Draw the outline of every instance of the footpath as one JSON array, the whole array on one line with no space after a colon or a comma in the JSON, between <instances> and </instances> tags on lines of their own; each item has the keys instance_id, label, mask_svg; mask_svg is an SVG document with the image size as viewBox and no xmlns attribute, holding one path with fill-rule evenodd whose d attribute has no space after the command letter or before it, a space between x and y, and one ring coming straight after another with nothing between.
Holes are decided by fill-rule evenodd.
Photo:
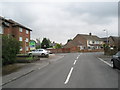
<instances>
[{"instance_id":1,"label":"footpath","mask_svg":"<svg viewBox=\"0 0 120 90\"><path fill-rule=\"evenodd\" d=\"M66 55L62 54L60 54L54 55L56 54L52 54L48 57L50 58L40 58L40 60L30 63L25 64L25 66L24 66L20 69L17 71L7 75L3 76L2 77L2 85L0 85L1 86L2 86L13 81L22 77L38 69L40 69L48 65L53 62L58 60L64 57Z\"/></svg>"},{"instance_id":2,"label":"footpath","mask_svg":"<svg viewBox=\"0 0 120 90\"><path fill-rule=\"evenodd\" d=\"M112 56L108 55L104 55L103 51L102 53L98 54L95 55L99 58L100 58L105 61L109 63L110 65L111 63Z\"/></svg>"}]
</instances>

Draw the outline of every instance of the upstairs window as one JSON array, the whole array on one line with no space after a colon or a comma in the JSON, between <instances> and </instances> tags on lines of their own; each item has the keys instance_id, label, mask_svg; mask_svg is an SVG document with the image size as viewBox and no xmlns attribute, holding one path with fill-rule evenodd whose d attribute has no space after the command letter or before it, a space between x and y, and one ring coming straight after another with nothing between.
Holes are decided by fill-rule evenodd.
<instances>
[{"instance_id":1,"label":"upstairs window","mask_svg":"<svg viewBox=\"0 0 120 90\"><path fill-rule=\"evenodd\" d=\"M19 41L23 41L21 36L20 38L19 36Z\"/></svg>"},{"instance_id":2,"label":"upstairs window","mask_svg":"<svg viewBox=\"0 0 120 90\"><path fill-rule=\"evenodd\" d=\"M26 48L26 51L30 50L29 49L28 45Z\"/></svg>"},{"instance_id":3,"label":"upstairs window","mask_svg":"<svg viewBox=\"0 0 120 90\"><path fill-rule=\"evenodd\" d=\"M23 31L22 28L19 28L19 31L22 32Z\"/></svg>"},{"instance_id":4,"label":"upstairs window","mask_svg":"<svg viewBox=\"0 0 120 90\"><path fill-rule=\"evenodd\" d=\"M96 43L94 42L96 41L92 41L92 44Z\"/></svg>"},{"instance_id":5,"label":"upstairs window","mask_svg":"<svg viewBox=\"0 0 120 90\"><path fill-rule=\"evenodd\" d=\"M1 25L0 28L0 34L3 34L3 29Z\"/></svg>"},{"instance_id":6,"label":"upstairs window","mask_svg":"<svg viewBox=\"0 0 120 90\"><path fill-rule=\"evenodd\" d=\"M26 30L26 34L30 33L28 32L30 31Z\"/></svg>"},{"instance_id":7,"label":"upstairs window","mask_svg":"<svg viewBox=\"0 0 120 90\"><path fill-rule=\"evenodd\" d=\"M26 38L26 42L28 42L28 38Z\"/></svg>"},{"instance_id":8,"label":"upstairs window","mask_svg":"<svg viewBox=\"0 0 120 90\"><path fill-rule=\"evenodd\" d=\"M21 46L20 49L21 52L23 50Z\"/></svg>"}]
</instances>

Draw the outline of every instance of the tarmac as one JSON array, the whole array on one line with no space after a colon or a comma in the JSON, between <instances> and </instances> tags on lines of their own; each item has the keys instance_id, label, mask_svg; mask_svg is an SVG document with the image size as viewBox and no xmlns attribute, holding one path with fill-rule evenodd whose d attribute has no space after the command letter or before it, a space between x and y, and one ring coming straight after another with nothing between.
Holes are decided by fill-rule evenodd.
<instances>
[{"instance_id":1,"label":"tarmac","mask_svg":"<svg viewBox=\"0 0 120 90\"><path fill-rule=\"evenodd\" d=\"M0 88L4 85L11 82L24 76L38 69L40 69L46 66L55 61L60 59L66 55L63 54L50 54L49 58L39 58L41 59L32 63L28 63L23 67L17 71L7 75L3 76L2 77L2 82L0 86Z\"/></svg>"}]
</instances>

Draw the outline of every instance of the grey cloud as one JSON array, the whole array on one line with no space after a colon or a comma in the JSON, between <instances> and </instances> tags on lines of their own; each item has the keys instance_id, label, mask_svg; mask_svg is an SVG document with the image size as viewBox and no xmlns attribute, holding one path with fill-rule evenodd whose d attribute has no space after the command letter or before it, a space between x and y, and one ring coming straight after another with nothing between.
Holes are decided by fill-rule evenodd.
<instances>
[{"instance_id":1,"label":"grey cloud","mask_svg":"<svg viewBox=\"0 0 120 90\"><path fill-rule=\"evenodd\" d=\"M14 3L3 3L2 10L2 15L8 18L10 18L24 25L29 27L33 30L32 34L32 38L41 38L45 37L49 38L53 41L59 42L66 43L67 39L72 38L77 34L80 33L86 33L93 32L91 33L103 36L102 35L102 29L108 25L111 32L112 34L112 30L117 29L109 27L112 26L117 25L113 23L117 20L113 20L113 18L117 18L117 10L116 3L74 3L23 3L16 3L12 2ZM101 30L96 32L96 30Z\"/></svg>"},{"instance_id":2,"label":"grey cloud","mask_svg":"<svg viewBox=\"0 0 120 90\"><path fill-rule=\"evenodd\" d=\"M87 14L90 16L86 17L82 17L82 20L89 23L90 24L103 24L111 22L110 16L111 17L117 17L118 15L118 3L116 2L94 2L86 3L82 2L84 3L72 3L72 4L67 6L64 10L67 12L69 12L72 16L73 17L81 17L81 15Z\"/></svg>"}]
</instances>

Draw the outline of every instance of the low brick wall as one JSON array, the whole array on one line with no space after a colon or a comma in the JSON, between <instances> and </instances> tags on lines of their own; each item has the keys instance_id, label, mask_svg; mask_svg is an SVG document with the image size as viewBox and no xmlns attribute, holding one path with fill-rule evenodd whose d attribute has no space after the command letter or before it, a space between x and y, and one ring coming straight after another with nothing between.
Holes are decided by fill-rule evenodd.
<instances>
[{"instance_id":1,"label":"low brick wall","mask_svg":"<svg viewBox=\"0 0 120 90\"><path fill-rule=\"evenodd\" d=\"M103 52L105 50L101 49L89 50L81 50L77 47L74 47L70 48L66 48L54 49L46 49L52 52L53 53L67 53L80 52Z\"/></svg>"},{"instance_id":2,"label":"low brick wall","mask_svg":"<svg viewBox=\"0 0 120 90\"><path fill-rule=\"evenodd\" d=\"M70 53L70 48L62 48L58 49L46 49L52 52L53 53Z\"/></svg>"},{"instance_id":3,"label":"low brick wall","mask_svg":"<svg viewBox=\"0 0 120 90\"><path fill-rule=\"evenodd\" d=\"M103 52L104 50L103 49L99 49L89 50L85 49L87 50L80 50L80 52Z\"/></svg>"}]
</instances>

